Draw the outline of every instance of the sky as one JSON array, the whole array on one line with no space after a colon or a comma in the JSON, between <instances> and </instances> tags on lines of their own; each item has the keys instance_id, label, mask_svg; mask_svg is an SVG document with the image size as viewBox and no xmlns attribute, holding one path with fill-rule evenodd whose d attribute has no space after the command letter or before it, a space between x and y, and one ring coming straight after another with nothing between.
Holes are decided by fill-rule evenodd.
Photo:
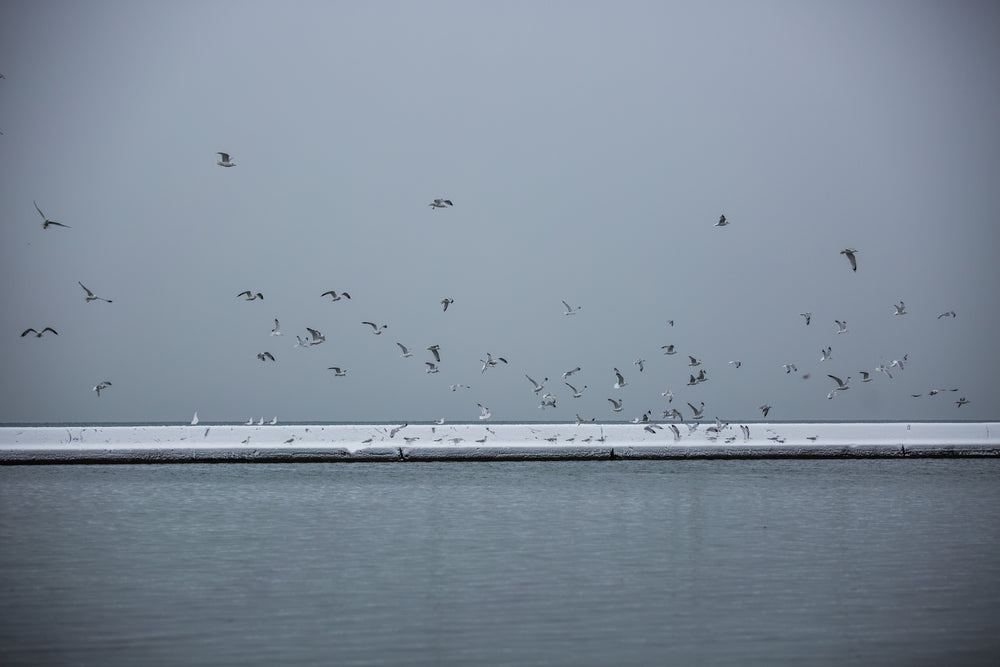
<instances>
[{"instance_id":1,"label":"sky","mask_svg":"<svg viewBox=\"0 0 1000 667\"><path fill-rule=\"evenodd\" d=\"M625 421L677 407L688 422L702 402L706 419L757 421L809 420L994 420L1000 418L998 366L1000 213L1000 5L989 2L113 2L0 4L0 383L0 423L187 422L197 410L201 421L478 421L480 402L500 421ZM322 344L294 347L309 326L327 337ZM433 343L440 346L439 373L427 371ZM43 225L33 205L69 228ZM78 281L113 303L86 300ZM580 366L567 380L584 394L574 399L561 374ZM482 372L487 353L508 360ZM228 152L237 167L220 168L218 151ZM19 335L49 325L59 336ZM556 408L538 407L546 392L556 394ZM320 295L329 289L352 295L335 302ZM840 250L857 249L856 273ZM437 197L455 204L442 209L427 205ZM246 289L264 296L252 301L236 296ZM842 392L828 375L851 379ZM905 357L904 368L875 371ZM376 336L365 320L389 327ZM546 385L537 395L526 375ZM708 380L687 385L703 369ZM627 384L615 389L617 367Z\"/></svg>"}]
</instances>

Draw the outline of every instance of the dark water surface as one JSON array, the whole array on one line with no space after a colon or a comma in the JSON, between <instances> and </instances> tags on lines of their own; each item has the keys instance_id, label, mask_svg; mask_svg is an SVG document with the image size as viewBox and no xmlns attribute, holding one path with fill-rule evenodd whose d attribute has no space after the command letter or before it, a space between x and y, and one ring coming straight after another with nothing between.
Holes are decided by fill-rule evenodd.
<instances>
[{"instance_id":1,"label":"dark water surface","mask_svg":"<svg viewBox=\"0 0 1000 667\"><path fill-rule=\"evenodd\" d=\"M426 665L517 664L591 665L704 664L1000 664L1000 460L808 460L222 465L17 466L0 468L0 664Z\"/></svg>"}]
</instances>

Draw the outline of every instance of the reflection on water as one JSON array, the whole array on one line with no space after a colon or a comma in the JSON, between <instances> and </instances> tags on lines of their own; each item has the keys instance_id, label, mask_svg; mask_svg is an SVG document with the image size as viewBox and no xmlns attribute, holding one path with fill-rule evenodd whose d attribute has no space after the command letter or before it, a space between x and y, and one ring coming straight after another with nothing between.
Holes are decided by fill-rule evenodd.
<instances>
[{"instance_id":1,"label":"reflection on water","mask_svg":"<svg viewBox=\"0 0 1000 667\"><path fill-rule=\"evenodd\" d=\"M5 664L511 664L771 664L775 662L912 664L940 661L993 664L1000 651L1000 460L691 461L117 466L0 467L0 656Z\"/></svg>"}]
</instances>

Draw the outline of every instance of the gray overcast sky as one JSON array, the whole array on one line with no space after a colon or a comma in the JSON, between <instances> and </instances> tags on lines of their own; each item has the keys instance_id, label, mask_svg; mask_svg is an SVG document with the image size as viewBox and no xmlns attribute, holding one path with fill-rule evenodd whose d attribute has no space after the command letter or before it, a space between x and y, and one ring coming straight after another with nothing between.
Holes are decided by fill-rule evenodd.
<instances>
[{"instance_id":1,"label":"gray overcast sky","mask_svg":"<svg viewBox=\"0 0 1000 667\"><path fill-rule=\"evenodd\" d=\"M998 419L1000 396L997 354L1000 214L1000 5L992 2L43 2L5 2L0 9L0 202L2 331L0 422L187 421L196 409L204 422L278 416L281 421L477 420L480 401L500 420L625 420L666 408L704 401L708 417L754 421L767 402L772 420ZM541 409L525 373L558 396L556 409ZM689 388L688 353L702 359L709 380ZM324 332L327 342L301 350L293 345L308 326ZM910 362L891 379L873 369L906 354ZM71 229L43 228L31 201ZM425 373L431 343L441 345L440 373ZM831 401L829 373L854 380ZM571 383L587 391L574 400L560 375L579 365ZM20 337L22 329L54 326L60 336ZM114 303L86 303L78 280ZM481 374L487 351L511 362ZM238 167L219 168L215 151L228 151ZM329 288L352 295L334 304L319 296ZM856 274L839 250L858 249ZM614 390L614 367L623 371L629 386ZM235 296L248 288L265 296L251 303ZM959 392L913 398L911 394L952 387ZM431 209L435 197L451 198L454 208ZM114 384L99 397L90 389L102 379ZM413 358L401 359L396 340L414 349ZM624 399L624 411L612 413L608 397ZM364 320L390 325L375 337ZM581 311L564 317L563 298ZM269 336L276 316L285 336ZM256 360L267 349L277 362ZM908 314L892 315L900 299ZM714 227L723 212L732 224Z\"/></svg>"}]
</instances>

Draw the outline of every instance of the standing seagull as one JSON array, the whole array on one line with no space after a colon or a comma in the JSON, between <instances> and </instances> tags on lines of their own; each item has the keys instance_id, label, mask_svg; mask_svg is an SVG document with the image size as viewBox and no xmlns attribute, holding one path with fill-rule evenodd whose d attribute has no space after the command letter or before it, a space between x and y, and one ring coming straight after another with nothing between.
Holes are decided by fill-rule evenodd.
<instances>
[{"instance_id":1,"label":"standing seagull","mask_svg":"<svg viewBox=\"0 0 1000 667\"><path fill-rule=\"evenodd\" d=\"M850 263L852 270L856 272L857 270L857 263L855 255L858 251L854 249L844 249L838 254L842 254L846 256Z\"/></svg>"},{"instance_id":2,"label":"standing seagull","mask_svg":"<svg viewBox=\"0 0 1000 667\"><path fill-rule=\"evenodd\" d=\"M33 202L36 209L39 213L43 219L43 229L47 229L51 225L69 228L69 226L62 223L58 222L48 219L40 209L37 204L37 202Z\"/></svg>"},{"instance_id":3,"label":"standing seagull","mask_svg":"<svg viewBox=\"0 0 1000 667\"><path fill-rule=\"evenodd\" d=\"M222 152L216 152L222 158L216 164L223 167L232 167L236 166L236 163L232 162L228 153Z\"/></svg>"},{"instance_id":4,"label":"standing seagull","mask_svg":"<svg viewBox=\"0 0 1000 667\"><path fill-rule=\"evenodd\" d=\"M452 200L438 198L433 200L429 205L433 208L444 208L448 207L453 206Z\"/></svg>"},{"instance_id":5,"label":"standing seagull","mask_svg":"<svg viewBox=\"0 0 1000 667\"><path fill-rule=\"evenodd\" d=\"M104 301L112 304L112 300L105 298L96 296L92 291L82 284L79 280L78 283L83 289L87 293L86 300L88 302L98 300Z\"/></svg>"}]
</instances>

